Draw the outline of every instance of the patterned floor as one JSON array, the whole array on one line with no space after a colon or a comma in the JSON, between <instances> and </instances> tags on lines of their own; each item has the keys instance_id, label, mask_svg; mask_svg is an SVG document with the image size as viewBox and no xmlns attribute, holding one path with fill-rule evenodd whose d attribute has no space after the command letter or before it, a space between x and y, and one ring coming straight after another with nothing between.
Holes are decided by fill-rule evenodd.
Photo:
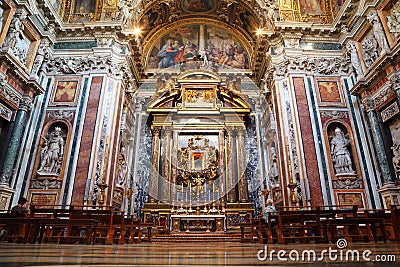
<instances>
[{"instance_id":1,"label":"patterned floor","mask_svg":"<svg viewBox=\"0 0 400 267\"><path fill-rule=\"evenodd\" d=\"M379 243L353 243L342 249L338 249L337 244L297 244L283 245L273 244L266 247L262 244L218 243L162 243L146 243L130 245L82 245L32 244L26 245L18 244L0 243L0 266L124 266L238 266L272 266L276 265L295 266L342 266L346 263L351 266L400 266L400 242ZM387 257L393 255L396 262L376 263L377 254ZM311 250L316 252L316 261L309 260L306 253ZM352 260L350 251L359 250L360 259ZM366 262L362 257L362 253L367 250L371 250L371 255L367 255L371 262ZM281 259L287 259L287 261L280 260L277 255L279 250L285 250L285 255L281 255ZM324 249L328 251L332 250L331 259L329 259L328 252L322 253ZM263 260L265 248L268 252L267 258ZM298 262L295 254L300 253ZM346 261L346 254L349 254L349 260ZM305 259L301 260L303 252ZM336 252L337 259L333 259ZM339 259L342 252L342 261ZM272 254L272 260L268 257ZM291 262L290 257L295 260ZM319 258L321 253L323 257Z\"/></svg>"}]
</instances>

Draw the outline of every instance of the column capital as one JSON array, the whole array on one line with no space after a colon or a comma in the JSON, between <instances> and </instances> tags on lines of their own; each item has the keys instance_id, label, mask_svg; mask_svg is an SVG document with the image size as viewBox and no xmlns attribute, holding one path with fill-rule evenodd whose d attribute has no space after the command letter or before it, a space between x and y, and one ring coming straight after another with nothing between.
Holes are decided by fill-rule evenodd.
<instances>
[{"instance_id":1,"label":"column capital","mask_svg":"<svg viewBox=\"0 0 400 267\"><path fill-rule=\"evenodd\" d=\"M366 112L375 111L375 104L373 100L370 96L365 97L362 101L362 107Z\"/></svg>"},{"instance_id":2,"label":"column capital","mask_svg":"<svg viewBox=\"0 0 400 267\"><path fill-rule=\"evenodd\" d=\"M166 136L171 136L172 134L172 127L170 126L167 126L163 127L164 132Z\"/></svg>"},{"instance_id":3,"label":"column capital","mask_svg":"<svg viewBox=\"0 0 400 267\"><path fill-rule=\"evenodd\" d=\"M157 126L156 127L152 127L152 130L153 136L160 136L161 128L162 127Z\"/></svg>"},{"instance_id":4,"label":"column capital","mask_svg":"<svg viewBox=\"0 0 400 267\"><path fill-rule=\"evenodd\" d=\"M19 110L28 111L32 109L33 105L33 101L31 97L26 95L24 96L20 99L19 106Z\"/></svg>"}]
</instances>

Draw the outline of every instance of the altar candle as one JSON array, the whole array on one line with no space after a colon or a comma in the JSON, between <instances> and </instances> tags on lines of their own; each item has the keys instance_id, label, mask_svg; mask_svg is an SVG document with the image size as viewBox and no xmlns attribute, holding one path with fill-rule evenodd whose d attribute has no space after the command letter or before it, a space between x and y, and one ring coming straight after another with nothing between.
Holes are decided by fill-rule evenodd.
<instances>
[{"instance_id":1,"label":"altar candle","mask_svg":"<svg viewBox=\"0 0 400 267\"><path fill-rule=\"evenodd\" d=\"M205 184L205 201L208 201L208 193L207 188L208 180Z\"/></svg>"}]
</instances>

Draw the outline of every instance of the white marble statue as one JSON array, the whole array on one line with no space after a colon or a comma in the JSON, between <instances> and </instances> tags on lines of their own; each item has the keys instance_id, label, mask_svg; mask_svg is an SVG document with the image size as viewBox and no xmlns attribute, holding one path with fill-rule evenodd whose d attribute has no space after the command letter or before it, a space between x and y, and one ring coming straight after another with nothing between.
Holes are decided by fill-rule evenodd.
<instances>
[{"instance_id":1,"label":"white marble statue","mask_svg":"<svg viewBox=\"0 0 400 267\"><path fill-rule=\"evenodd\" d=\"M47 50L49 46L48 40L44 39L41 42L36 55L32 68L31 73L31 75L37 75L42 65L44 60L47 55Z\"/></svg>"},{"instance_id":2,"label":"white marble statue","mask_svg":"<svg viewBox=\"0 0 400 267\"><path fill-rule=\"evenodd\" d=\"M400 179L400 120L396 120L389 126L393 142L393 146L391 147L393 154L392 162L395 174L396 179Z\"/></svg>"},{"instance_id":3,"label":"white marble statue","mask_svg":"<svg viewBox=\"0 0 400 267\"><path fill-rule=\"evenodd\" d=\"M357 75L357 79L364 77L364 75L359 58L357 52L354 42L355 41L352 41L348 42L347 46L346 46L350 54L350 57L352 65L355 70Z\"/></svg>"},{"instance_id":4,"label":"white marble statue","mask_svg":"<svg viewBox=\"0 0 400 267\"><path fill-rule=\"evenodd\" d=\"M130 20L132 19L133 15L133 7L127 2L129 1L120 1L119 3L120 11L122 18L122 25L130 27L129 26Z\"/></svg>"},{"instance_id":5,"label":"white marble statue","mask_svg":"<svg viewBox=\"0 0 400 267\"><path fill-rule=\"evenodd\" d=\"M0 6L0 33L2 30L4 16L3 15L4 11Z\"/></svg>"},{"instance_id":6,"label":"white marble statue","mask_svg":"<svg viewBox=\"0 0 400 267\"><path fill-rule=\"evenodd\" d=\"M374 36L377 41L379 45L382 50L381 53L384 53L390 51L390 49L385 36L385 33L379 19L377 12L374 10L373 10L369 13L368 17L368 21L369 19L371 26L372 24L373 32Z\"/></svg>"},{"instance_id":7,"label":"white marble statue","mask_svg":"<svg viewBox=\"0 0 400 267\"><path fill-rule=\"evenodd\" d=\"M64 139L61 135L61 127L56 127L50 134L50 138L45 140L41 153L40 162L40 166L38 172L44 173L59 174L61 168L64 151L64 143L65 143Z\"/></svg>"},{"instance_id":8,"label":"white marble statue","mask_svg":"<svg viewBox=\"0 0 400 267\"><path fill-rule=\"evenodd\" d=\"M340 128L336 128L334 132L335 134L330 143L331 147L331 153L336 175L343 174L353 174L354 172L352 168L352 161L348 147L350 144L350 140L346 138Z\"/></svg>"},{"instance_id":9,"label":"white marble statue","mask_svg":"<svg viewBox=\"0 0 400 267\"><path fill-rule=\"evenodd\" d=\"M279 178L278 180L279 173L277 165L277 159L276 150L274 146L271 146L270 149L270 168L269 173L270 181L271 185L276 186L274 185L279 185Z\"/></svg>"},{"instance_id":10,"label":"white marble statue","mask_svg":"<svg viewBox=\"0 0 400 267\"><path fill-rule=\"evenodd\" d=\"M8 34L6 38L3 46L5 46L9 47L13 49L15 46L17 41L17 37L21 37L19 36L23 33L24 27L23 20L24 20L26 16L22 13L19 13L15 15L11 23Z\"/></svg>"}]
</instances>

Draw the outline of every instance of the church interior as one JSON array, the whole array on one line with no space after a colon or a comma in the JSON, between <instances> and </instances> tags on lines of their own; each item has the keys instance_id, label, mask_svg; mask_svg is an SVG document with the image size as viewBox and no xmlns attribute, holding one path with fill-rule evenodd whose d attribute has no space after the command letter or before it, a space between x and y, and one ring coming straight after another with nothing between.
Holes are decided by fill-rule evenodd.
<instances>
[{"instance_id":1,"label":"church interior","mask_svg":"<svg viewBox=\"0 0 400 267\"><path fill-rule=\"evenodd\" d=\"M37 238L25 227L38 225L39 240L58 241L74 232L66 229L80 223L90 244L102 239L102 217L107 211L119 218L110 216L103 243L138 241L149 242L244 242L248 239L276 243L333 241L346 234L383 241L400 240L400 14L400 0L77 0L0 0L0 212L0 230L7 227L7 219L23 226L22 241L35 243ZM11 219L6 216L22 197L27 199L25 218ZM52 214L47 221L36 219L35 214ZM346 219L351 210L350 223L336 222L338 217ZM356 235L350 224L361 225Z\"/></svg>"}]
</instances>

